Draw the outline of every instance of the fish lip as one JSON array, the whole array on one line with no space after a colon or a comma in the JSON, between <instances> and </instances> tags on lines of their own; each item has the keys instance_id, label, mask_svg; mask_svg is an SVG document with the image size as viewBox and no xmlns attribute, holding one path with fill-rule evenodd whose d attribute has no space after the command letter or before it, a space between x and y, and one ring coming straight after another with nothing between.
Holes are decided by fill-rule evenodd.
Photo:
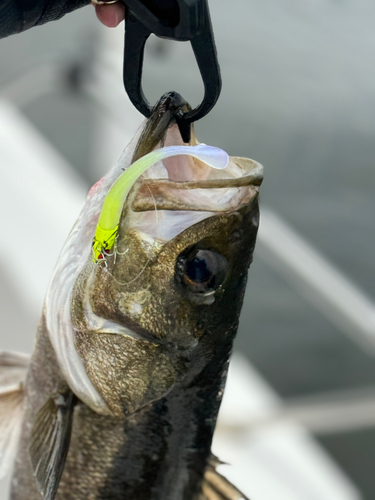
<instances>
[{"instance_id":1,"label":"fish lip","mask_svg":"<svg viewBox=\"0 0 375 500\"><path fill-rule=\"evenodd\" d=\"M165 93L155 105L152 110L151 114L139 139L132 158L132 164L141 157L155 149L159 143L163 142L168 129L176 123L176 118L181 111L185 113L192 110L191 106L188 103L180 94L175 91L170 91Z\"/></svg>"},{"instance_id":2,"label":"fish lip","mask_svg":"<svg viewBox=\"0 0 375 500\"><path fill-rule=\"evenodd\" d=\"M94 312L91 304L88 290L87 288L84 294L82 303L84 311L84 315L86 323L86 328L91 332L105 334L116 334L129 337L138 340L143 340L156 343L162 343L154 337L145 329L129 318L125 317L121 317L121 322L99 316Z\"/></svg>"},{"instance_id":3,"label":"fish lip","mask_svg":"<svg viewBox=\"0 0 375 500\"><path fill-rule=\"evenodd\" d=\"M101 334L119 335L131 338L135 340L140 340L150 342L157 344L164 344L163 340L154 337L146 330L141 327L137 326L135 330L129 328L117 322L112 320L108 320L101 318L104 323L103 327L99 328L94 328L88 323L88 328L90 332Z\"/></svg>"},{"instance_id":4,"label":"fish lip","mask_svg":"<svg viewBox=\"0 0 375 500\"><path fill-rule=\"evenodd\" d=\"M168 352L183 351L189 352L199 344L198 340L195 341L188 346L184 346L173 342L170 338L158 338L153 335L147 330L125 315L122 315L118 322L112 319L107 319L99 316L93 311L87 290L83 299L84 316L86 321L86 327L89 332L100 334L107 334L125 336L137 340L149 342L159 346L163 346ZM211 292L207 295L211 296L215 293Z\"/></svg>"},{"instance_id":5,"label":"fish lip","mask_svg":"<svg viewBox=\"0 0 375 500\"><path fill-rule=\"evenodd\" d=\"M251 191L255 195L263 179L263 168L260 163L246 158L230 157L230 161L241 168L243 176L189 181L175 181L165 178L151 178L139 179L138 186L130 201L132 212L145 212L157 210L178 211L198 211L219 212L235 210L248 199L245 193ZM214 192L223 194L224 198L222 204L213 203L210 197ZM230 189L233 196L225 200L225 198ZM240 196L235 204L236 193ZM199 199L194 198L196 192Z\"/></svg>"},{"instance_id":6,"label":"fish lip","mask_svg":"<svg viewBox=\"0 0 375 500\"><path fill-rule=\"evenodd\" d=\"M145 329L129 318L123 319L124 323L119 323L115 321L111 320L105 320L113 325L113 330L109 333L115 334L119 333L137 340L142 340L159 344L164 344L163 340L154 337L149 331Z\"/></svg>"},{"instance_id":7,"label":"fish lip","mask_svg":"<svg viewBox=\"0 0 375 500\"><path fill-rule=\"evenodd\" d=\"M167 352L173 353L177 351L184 351L189 352L192 348L196 347L197 341L194 345L182 346L173 342L167 338L158 338L154 336L148 331L128 318L127 319L132 325L134 329L128 327L121 323L111 320L100 318L103 323L102 327L97 328L89 322L87 324L88 331L92 333L101 334L119 335L123 337L127 337L139 341L148 342L159 346L165 348Z\"/></svg>"}]
</instances>

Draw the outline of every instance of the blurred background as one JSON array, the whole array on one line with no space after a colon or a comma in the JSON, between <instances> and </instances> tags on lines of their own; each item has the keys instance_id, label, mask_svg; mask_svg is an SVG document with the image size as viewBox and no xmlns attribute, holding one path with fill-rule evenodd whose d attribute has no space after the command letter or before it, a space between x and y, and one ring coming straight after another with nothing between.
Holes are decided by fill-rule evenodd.
<instances>
[{"instance_id":1,"label":"blurred background","mask_svg":"<svg viewBox=\"0 0 375 500\"><path fill-rule=\"evenodd\" d=\"M251 157L265 165L265 179L261 191L261 228L251 270L227 388L214 442L214 452L231 466L222 465L222 471L253 500L374 500L375 492L373 466L375 459L375 196L375 128L374 1L362 0L214 0L210 6L223 80L223 92L214 110L195 127L200 141L221 147L231 155ZM122 87L123 25L110 31L99 24L91 5L50 24L0 41L0 160L1 164L0 205L2 216L0 275L1 348L31 352L45 291L61 247L84 202L88 188L112 166L143 119L130 104ZM175 43L154 38L147 43L144 71L144 91L152 103L168 90L177 90L194 106L202 100L203 87L189 43ZM1 482L0 498L6 498L10 478Z\"/></svg>"}]
</instances>

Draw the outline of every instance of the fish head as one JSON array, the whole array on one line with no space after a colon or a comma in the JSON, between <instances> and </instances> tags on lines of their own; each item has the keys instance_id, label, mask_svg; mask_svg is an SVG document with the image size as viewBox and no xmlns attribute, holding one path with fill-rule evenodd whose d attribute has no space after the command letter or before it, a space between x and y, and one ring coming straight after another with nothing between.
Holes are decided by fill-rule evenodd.
<instances>
[{"instance_id":1,"label":"fish head","mask_svg":"<svg viewBox=\"0 0 375 500\"><path fill-rule=\"evenodd\" d=\"M130 414L165 396L174 388L189 385L213 358L228 358L236 331L246 285L248 267L252 260L258 225L258 187L261 181L261 166L249 159L231 158L227 170L219 174L197 160L186 157L175 157L153 167L137 181L126 200L122 212L115 247L96 263L89 259L77 278L72 295L71 312L75 338L75 346L90 380L105 402L111 413L119 417ZM168 124L162 139L150 141L149 149L168 143L182 143L177 124ZM148 134L141 136L139 144L145 153Z\"/></svg>"}]
</instances>

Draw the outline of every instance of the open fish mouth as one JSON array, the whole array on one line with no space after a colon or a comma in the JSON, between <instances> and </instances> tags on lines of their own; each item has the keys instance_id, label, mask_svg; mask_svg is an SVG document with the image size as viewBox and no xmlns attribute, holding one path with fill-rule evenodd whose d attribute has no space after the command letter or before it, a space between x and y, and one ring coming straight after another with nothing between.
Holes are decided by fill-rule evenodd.
<instances>
[{"instance_id":1,"label":"open fish mouth","mask_svg":"<svg viewBox=\"0 0 375 500\"><path fill-rule=\"evenodd\" d=\"M216 169L197 158L186 154L182 154L158 162L152 166L140 177L128 196L124 204L123 215L125 220L126 231L132 229L143 234L144 238L154 240L160 243L169 241L186 228L215 214L233 211L250 202L257 194L263 179L263 167L257 162L250 159L238 157L229 157L229 161L225 169ZM168 128L163 138L155 145L153 149L171 146L187 146L182 141L177 124ZM191 147L199 144L192 130ZM147 149L143 147L141 152L146 153ZM133 158L137 158L138 147Z\"/></svg>"},{"instance_id":2,"label":"open fish mouth","mask_svg":"<svg viewBox=\"0 0 375 500\"><path fill-rule=\"evenodd\" d=\"M93 259L96 264L102 264L118 284L128 287L138 280L163 246L185 230L215 215L233 213L241 207L248 204L257 197L259 187L263 178L263 166L250 159L238 157L230 157L221 149L199 144L192 129L190 145L183 143L177 124L173 124L165 130L159 141L155 141L155 135L148 121L142 134L135 149L133 160L129 170L134 166L134 159L138 158L138 162L152 153L174 148L182 153L160 160L149 166L133 185L122 205L122 212L111 248L102 251L98 260L93 254ZM203 161L201 156L187 151L201 147L209 155L211 150L216 150L212 154L222 153L226 158L224 168L222 159L217 160L220 167L215 165L215 160ZM192 294L193 300L198 303L209 304L213 302L215 291L209 290L196 295ZM146 149L148 135L154 138L153 143ZM139 255L139 262L134 266L134 254ZM113 328L113 333L120 333L121 327ZM137 307L141 310L140 304L134 304L133 313ZM123 260L122 264L115 266L118 259ZM143 331L143 336L146 340L150 336ZM132 335L130 327L126 334ZM134 241L139 241L139 246L134 245ZM127 322L125 315L121 321ZM144 156L139 157L140 149ZM155 123L151 121L151 126L155 127ZM93 312L89 317L96 317Z\"/></svg>"},{"instance_id":3,"label":"open fish mouth","mask_svg":"<svg viewBox=\"0 0 375 500\"><path fill-rule=\"evenodd\" d=\"M129 229L132 225L145 234L149 233L150 211L162 211L158 238L167 241L193 223L202 220L211 213L231 211L249 202L256 192L252 186L259 185L262 178L262 166L251 160L237 157L230 159L227 153L220 149L203 144L199 144L192 129L190 145L183 143L177 122L164 129L164 133L157 142L158 120L163 121L164 115L154 111L156 119L148 121L135 149L132 163L117 179L107 193L99 219L93 242L93 262L106 261L106 254L110 254L117 239L121 216L121 211L125 211Z\"/></svg>"},{"instance_id":4,"label":"open fish mouth","mask_svg":"<svg viewBox=\"0 0 375 500\"><path fill-rule=\"evenodd\" d=\"M156 210L173 211L197 211L220 212L236 209L240 204L247 203L255 193L251 186L260 186L263 178L263 166L251 159L236 157L229 157L229 162L225 170L212 168L207 164L200 160L191 156L182 155L167 158L148 169L139 180L137 193L132 196L130 200L132 211L139 212ZM163 109L164 113L154 113L145 126L134 152L133 161L156 149L171 146L188 146L183 141L177 124L173 122L173 114L170 118L170 125L166 127L164 121L168 112ZM160 100L159 107L168 109L175 106L186 111L190 108L177 93L169 93ZM190 146L195 146L199 144L192 126Z\"/></svg>"},{"instance_id":5,"label":"open fish mouth","mask_svg":"<svg viewBox=\"0 0 375 500\"><path fill-rule=\"evenodd\" d=\"M159 234L160 239L169 240L190 224L199 221L216 213L232 211L249 202L254 196L262 181L262 165L250 159L237 157L230 157L228 167L224 170L216 170L209 168L208 175L204 178L199 178L199 169L208 170L206 166L199 167L201 162L185 155L178 163L179 177L183 177L187 173L187 180L176 180L169 178L154 178L155 173L159 172L161 166L151 167L145 176L140 179L138 188L129 201L133 214L134 223L140 231L149 232L148 226L150 218L142 213L157 211L165 212L158 215L164 219L159 222L160 229ZM170 169L175 169L172 160ZM193 163L196 169L190 168ZM195 173L196 178L190 174Z\"/></svg>"}]
</instances>

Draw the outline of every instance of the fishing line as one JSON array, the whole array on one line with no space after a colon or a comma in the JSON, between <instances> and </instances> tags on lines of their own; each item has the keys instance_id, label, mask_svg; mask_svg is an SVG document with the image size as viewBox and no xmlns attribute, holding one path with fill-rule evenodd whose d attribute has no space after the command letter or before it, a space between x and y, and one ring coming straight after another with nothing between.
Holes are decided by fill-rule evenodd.
<instances>
[{"instance_id":1,"label":"fishing line","mask_svg":"<svg viewBox=\"0 0 375 500\"><path fill-rule=\"evenodd\" d=\"M153 236L153 242L152 250L154 250L156 244L156 240L158 235L159 226L159 222L158 211L156 201L148 182L145 179L145 183L153 200L154 204L155 220L155 232ZM116 283L122 286L126 286L131 284L137 280L143 273L145 271L151 260L149 256L147 261L143 267L135 277L131 280L127 282L120 282L108 269L106 264L105 269L107 273L111 276ZM115 253L114 264L116 263L116 254L121 255L125 255L129 250L129 246L124 252L120 253L115 250L113 253ZM117 243L118 235L116 238L115 248L117 248ZM107 262L104 263L107 264Z\"/></svg>"}]
</instances>

